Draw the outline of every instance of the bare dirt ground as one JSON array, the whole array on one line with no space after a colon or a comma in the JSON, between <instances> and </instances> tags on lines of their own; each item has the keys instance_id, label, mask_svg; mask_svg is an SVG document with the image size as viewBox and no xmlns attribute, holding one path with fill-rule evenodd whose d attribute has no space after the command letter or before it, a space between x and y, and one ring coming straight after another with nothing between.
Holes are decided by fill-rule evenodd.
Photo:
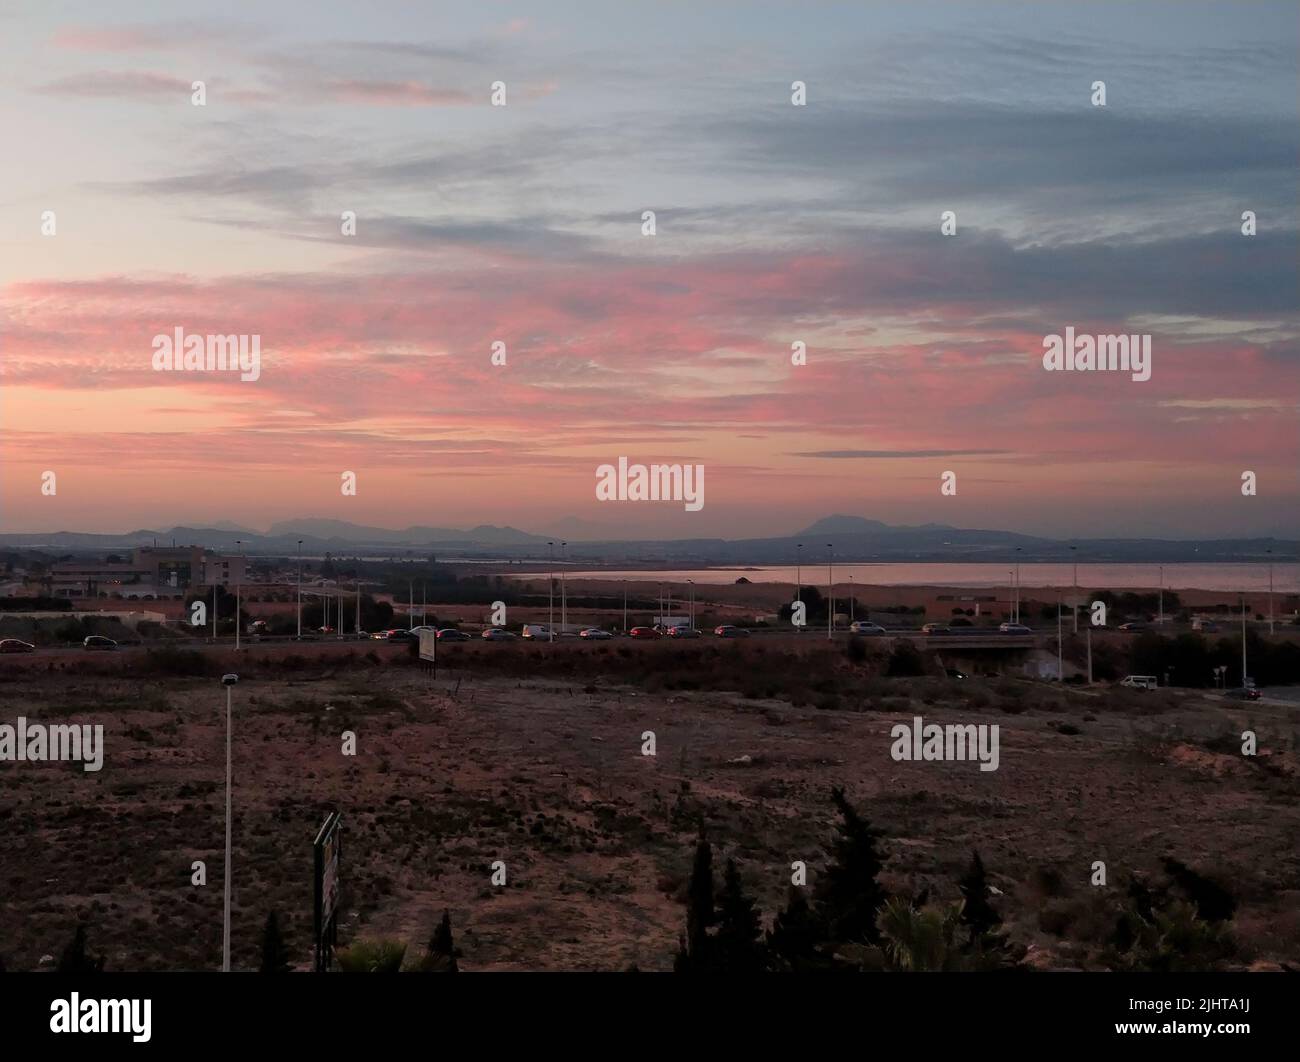
<instances>
[{"instance_id":1,"label":"bare dirt ground","mask_svg":"<svg viewBox=\"0 0 1300 1062\"><path fill-rule=\"evenodd\" d=\"M1188 691L1061 690L1019 680L882 679L834 646L709 645L648 647L651 667L610 652L533 666L538 658L494 656L482 645L431 679L400 652L289 673L273 663L249 667L235 692L234 966L254 969L266 913L280 911L296 965L311 965L311 840L329 809L343 812L346 901L340 940L394 936L419 949L448 907L465 969L669 969L685 915L682 898L701 821L720 859L734 857L768 921L784 900L793 861L804 860L815 883L835 821L827 790L837 783L884 834L887 886L955 901L957 876L978 847L1009 929L1037 967L1093 967L1128 874L1155 874L1167 854L1226 884L1241 901L1233 926L1242 968L1300 962L1300 812L1295 708L1276 703L1240 704ZM220 968L224 786L224 691L216 679L22 671L0 674L0 721L104 723L108 755L99 774L71 764L0 763L0 954L9 969L39 969L67 943L79 915L111 970ZM1000 769L982 773L975 763L894 762L889 728L918 714L927 721L999 725ZM1242 730L1259 734L1259 757L1240 756ZM1093 862L1106 862L1108 887L1090 886ZM207 886L191 885L192 861L206 862ZM357 734L356 757L341 754L343 731ZM505 862L506 885L491 885L492 863ZM642 755L646 731L654 732L657 756Z\"/></svg>"}]
</instances>

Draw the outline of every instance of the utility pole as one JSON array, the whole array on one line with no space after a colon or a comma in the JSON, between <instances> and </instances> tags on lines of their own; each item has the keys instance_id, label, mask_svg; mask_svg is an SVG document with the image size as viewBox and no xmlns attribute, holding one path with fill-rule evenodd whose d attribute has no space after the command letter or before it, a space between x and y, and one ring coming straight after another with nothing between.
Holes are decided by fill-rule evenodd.
<instances>
[{"instance_id":1,"label":"utility pole","mask_svg":"<svg viewBox=\"0 0 1300 1062\"><path fill-rule=\"evenodd\" d=\"M567 552L567 542L562 541L561 546L562 553L561 564L561 633L567 629L567 589L566 578Z\"/></svg>"},{"instance_id":2,"label":"utility pole","mask_svg":"<svg viewBox=\"0 0 1300 1062\"><path fill-rule=\"evenodd\" d=\"M554 604L553 600L554 582L554 541L548 541L548 546L550 553L550 570L548 574L548 638L553 637L554 627Z\"/></svg>"},{"instance_id":3,"label":"utility pole","mask_svg":"<svg viewBox=\"0 0 1300 1062\"><path fill-rule=\"evenodd\" d=\"M218 593L219 587L214 574L213 589L213 606L212 629L213 642L215 645L217 638Z\"/></svg>"},{"instance_id":4,"label":"utility pole","mask_svg":"<svg viewBox=\"0 0 1300 1062\"><path fill-rule=\"evenodd\" d=\"M694 606L695 584L693 579L687 579L690 586L690 602L688 616L688 623L691 629L694 630Z\"/></svg>"},{"instance_id":5,"label":"utility pole","mask_svg":"<svg viewBox=\"0 0 1300 1062\"><path fill-rule=\"evenodd\" d=\"M415 626L413 622L414 617L413 596L413 580L408 580L408 628Z\"/></svg>"},{"instance_id":6,"label":"utility pole","mask_svg":"<svg viewBox=\"0 0 1300 1062\"><path fill-rule=\"evenodd\" d=\"M855 598L853 584L853 576L851 573L849 577L850 587L850 624L854 623L855 617L854 611L855 609Z\"/></svg>"},{"instance_id":7,"label":"utility pole","mask_svg":"<svg viewBox=\"0 0 1300 1062\"><path fill-rule=\"evenodd\" d=\"M1158 623L1162 628L1164 623L1163 610L1163 564L1159 568L1159 582L1158 605Z\"/></svg>"},{"instance_id":8,"label":"utility pole","mask_svg":"<svg viewBox=\"0 0 1300 1062\"><path fill-rule=\"evenodd\" d=\"M359 573L359 569L356 579L356 630L359 635L361 629L361 594Z\"/></svg>"},{"instance_id":9,"label":"utility pole","mask_svg":"<svg viewBox=\"0 0 1300 1062\"><path fill-rule=\"evenodd\" d=\"M298 553L297 568L297 635L299 640L301 640L302 632L302 589L301 566L301 552L302 540L297 540Z\"/></svg>"},{"instance_id":10,"label":"utility pole","mask_svg":"<svg viewBox=\"0 0 1300 1062\"><path fill-rule=\"evenodd\" d=\"M627 580L623 579L623 633L626 634L628 629L627 614L628 610L627 601Z\"/></svg>"}]
</instances>

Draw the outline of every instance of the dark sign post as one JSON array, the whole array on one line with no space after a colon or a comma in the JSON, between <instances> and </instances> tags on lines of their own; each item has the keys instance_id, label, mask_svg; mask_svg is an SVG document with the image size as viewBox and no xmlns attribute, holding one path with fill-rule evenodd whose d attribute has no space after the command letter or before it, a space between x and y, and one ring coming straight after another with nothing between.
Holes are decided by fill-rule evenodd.
<instances>
[{"instance_id":1,"label":"dark sign post","mask_svg":"<svg viewBox=\"0 0 1300 1062\"><path fill-rule=\"evenodd\" d=\"M337 910L340 889L341 849L340 813L332 811L325 821L314 842L314 930L316 946L315 972L327 972L337 939Z\"/></svg>"}]
</instances>

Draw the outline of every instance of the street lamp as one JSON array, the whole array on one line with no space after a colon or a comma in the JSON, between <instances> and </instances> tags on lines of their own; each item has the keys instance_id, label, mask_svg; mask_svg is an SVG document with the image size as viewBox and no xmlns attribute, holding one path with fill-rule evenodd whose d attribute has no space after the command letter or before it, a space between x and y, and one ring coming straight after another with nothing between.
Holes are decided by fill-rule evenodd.
<instances>
[{"instance_id":1,"label":"street lamp","mask_svg":"<svg viewBox=\"0 0 1300 1062\"><path fill-rule=\"evenodd\" d=\"M1242 605L1242 684L1243 688L1248 687L1247 672L1247 654L1246 635L1247 631L1246 618L1246 601L1244 593L1241 595Z\"/></svg>"},{"instance_id":2,"label":"street lamp","mask_svg":"<svg viewBox=\"0 0 1300 1062\"><path fill-rule=\"evenodd\" d=\"M1014 587L1014 613L1013 620L1017 623L1021 622L1020 599L1020 554L1023 547L1016 547Z\"/></svg>"},{"instance_id":3,"label":"street lamp","mask_svg":"<svg viewBox=\"0 0 1300 1062\"><path fill-rule=\"evenodd\" d=\"M297 564L297 632L298 640L301 640L302 632L302 591L301 568L301 548L303 540L297 540L298 553Z\"/></svg>"},{"instance_id":4,"label":"street lamp","mask_svg":"<svg viewBox=\"0 0 1300 1062\"><path fill-rule=\"evenodd\" d=\"M554 624L553 606L554 574L554 541L548 541L548 545L550 552L550 570L548 574L548 635L553 636Z\"/></svg>"},{"instance_id":5,"label":"street lamp","mask_svg":"<svg viewBox=\"0 0 1300 1062\"><path fill-rule=\"evenodd\" d=\"M561 542L562 555L561 580L561 631L563 632L567 626L567 600L566 577L565 565L567 565L567 542Z\"/></svg>"},{"instance_id":6,"label":"street lamp","mask_svg":"<svg viewBox=\"0 0 1300 1062\"><path fill-rule=\"evenodd\" d=\"M1270 636L1274 634L1273 575L1272 549L1265 550L1269 557L1268 565L1269 571L1269 630Z\"/></svg>"},{"instance_id":7,"label":"street lamp","mask_svg":"<svg viewBox=\"0 0 1300 1062\"><path fill-rule=\"evenodd\" d=\"M1078 625L1078 613L1077 609L1078 603L1077 551L1077 547L1071 544L1070 549L1073 559L1073 580L1072 603L1073 634L1077 635Z\"/></svg>"},{"instance_id":8,"label":"street lamp","mask_svg":"<svg viewBox=\"0 0 1300 1062\"><path fill-rule=\"evenodd\" d=\"M1163 613L1163 565L1159 565L1158 610L1158 624L1162 627L1164 622Z\"/></svg>"},{"instance_id":9,"label":"street lamp","mask_svg":"<svg viewBox=\"0 0 1300 1062\"><path fill-rule=\"evenodd\" d=\"M695 583L693 579L686 579L690 586L690 600L688 617L688 623L692 630L694 629L694 607Z\"/></svg>"},{"instance_id":10,"label":"street lamp","mask_svg":"<svg viewBox=\"0 0 1300 1062\"><path fill-rule=\"evenodd\" d=\"M833 585L833 549L831 543L827 543L828 555L828 640L833 637L833 624L834 608Z\"/></svg>"},{"instance_id":11,"label":"street lamp","mask_svg":"<svg viewBox=\"0 0 1300 1062\"><path fill-rule=\"evenodd\" d=\"M235 616L236 636L236 651L240 650L240 639L242 623L241 618L240 594L242 581L242 563L237 569L236 577L237 597ZM236 540L237 547L242 546L242 540ZM242 561L242 550L240 550L241 559Z\"/></svg>"},{"instance_id":12,"label":"street lamp","mask_svg":"<svg viewBox=\"0 0 1300 1062\"><path fill-rule=\"evenodd\" d=\"M798 543L796 547L797 553L796 601L796 603L801 603L801 571L802 543ZM796 626L796 632L801 634L802 626Z\"/></svg>"},{"instance_id":13,"label":"street lamp","mask_svg":"<svg viewBox=\"0 0 1300 1062\"><path fill-rule=\"evenodd\" d=\"M238 675L231 673L224 675L221 681L227 687L226 738L226 800L225 833L224 894L223 930L223 972L230 972L231 879L232 873L232 849L231 838L232 820L231 803L232 781L231 737L232 721L232 688L238 681Z\"/></svg>"}]
</instances>

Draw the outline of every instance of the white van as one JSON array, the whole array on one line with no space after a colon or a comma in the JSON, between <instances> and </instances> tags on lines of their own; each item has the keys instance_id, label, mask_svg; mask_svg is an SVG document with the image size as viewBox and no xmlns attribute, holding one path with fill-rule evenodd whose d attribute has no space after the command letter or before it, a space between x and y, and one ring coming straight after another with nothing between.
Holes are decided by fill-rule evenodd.
<instances>
[{"instance_id":1,"label":"white van","mask_svg":"<svg viewBox=\"0 0 1300 1062\"><path fill-rule=\"evenodd\" d=\"M549 641L553 640L553 636L548 626L539 624L524 624L522 631L522 637L525 639Z\"/></svg>"},{"instance_id":2,"label":"white van","mask_svg":"<svg viewBox=\"0 0 1300 1062\"><path fill-rule=\"evenodd\" d=\"M1158 688L1158 680L1156 676L1133 675L1129 675L1122 680L1120 685L1124 687L1146 689L1154 689Z\"/></svg>"}]
</instances>

